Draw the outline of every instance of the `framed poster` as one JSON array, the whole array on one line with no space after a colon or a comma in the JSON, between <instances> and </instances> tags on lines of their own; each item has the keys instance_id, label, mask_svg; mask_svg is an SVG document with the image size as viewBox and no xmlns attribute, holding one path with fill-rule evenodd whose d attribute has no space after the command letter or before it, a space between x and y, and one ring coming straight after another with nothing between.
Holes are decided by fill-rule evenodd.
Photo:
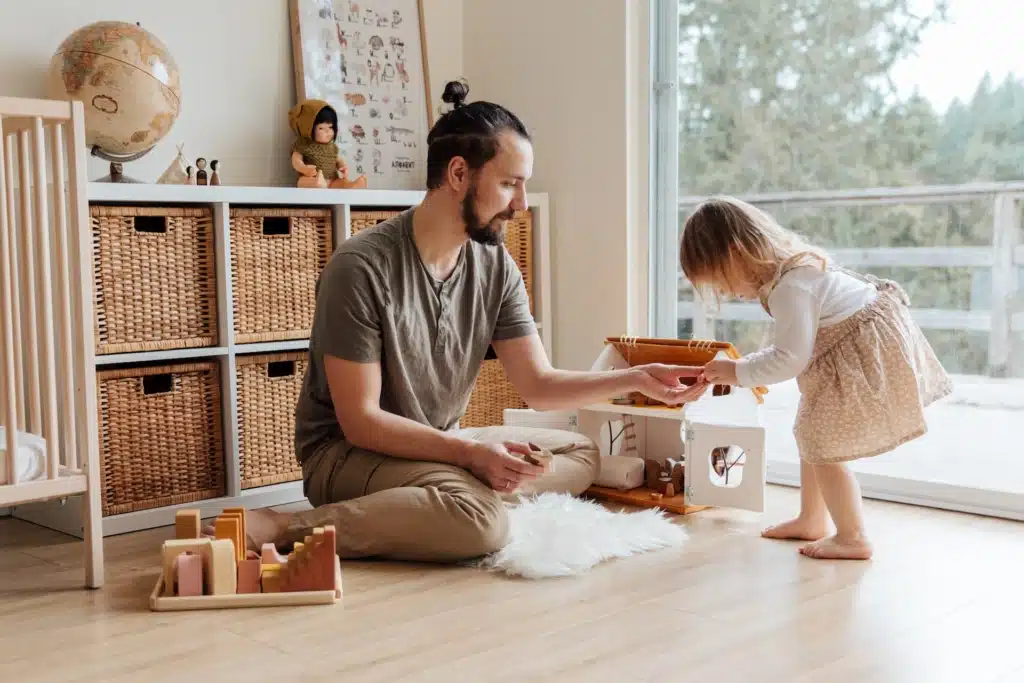
<instances>
[{"instance_id":1,"label":"framed poster","mask_svg":"<svg viewBox=\"0 0 1024 683\"><path fill-rule=\"evenodd\" d=\"M290 0L292 40L297 99L320 98L333 106L339 118L337 142L352 179L365 174L370 189L424 189L426 174L426 138L432 123L422 6L422 0Z\"/></svg>"}]
</instances>

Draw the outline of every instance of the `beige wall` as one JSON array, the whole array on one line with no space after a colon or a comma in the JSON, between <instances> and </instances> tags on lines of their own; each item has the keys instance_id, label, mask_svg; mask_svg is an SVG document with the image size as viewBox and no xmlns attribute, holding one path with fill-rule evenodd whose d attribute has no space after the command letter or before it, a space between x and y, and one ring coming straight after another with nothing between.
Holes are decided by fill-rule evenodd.
<instances>
[{"instance_id":1,"label":"beige wall","mask_svg":"<svg viewBox=\"0 0 1024 683\"><path fill-rule=\"evenodd\" d=\"M296 102L289 19L288 0L44 0L3 0L0 4L0 95L46 97L45 79L50 57L63 39L77 28L101 19L114 19L137 22L158 36L171 50L181 70L183 111L171 134L144 158L126 165L126 173L153 182L174 158L177 145L183 142L188 157L218 158L225 184L273 185L291 184L293 177L287 157L292 138L285 113ZM431 88L435 109L444 82L462 75L462 0L424 0ZM106 174L108 164L92 157L89 170L91 180ZM244 36L242 47L228 48L227 37Z\"/></svg>"},{"instance_id":2,"label":"beige wall","mask_svg":"<svg viewBox=\"0 0 1024 683\"><path fill-rule=\"evenodd\" d=\"M464 71L470 86L470 99L498 100L518 113L535 134L535 167L529 190L551 194L554 329L554 362L567 369L589 369L606 336L642 332L646 327L647 105L646 23L646 0L466 0L464 7ZM591 24L589 31L581 28L584 16Z\"/></svg>"}]
</instances>

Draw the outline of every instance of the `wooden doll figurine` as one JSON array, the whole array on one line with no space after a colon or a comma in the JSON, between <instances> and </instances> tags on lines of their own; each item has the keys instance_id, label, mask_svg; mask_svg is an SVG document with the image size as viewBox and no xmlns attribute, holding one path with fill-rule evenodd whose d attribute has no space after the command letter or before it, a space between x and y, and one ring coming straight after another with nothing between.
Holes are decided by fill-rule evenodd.
<instances>
[{"instance_id":1,"label":"wooden doll figurine","mask_svg":"<svg viewBox=\"0 0 1024 683\"><path fill-rule=\"evenodd\" d=\"M361 175L353 180L349 180L347 165L340 155L336 142L338 130L338 121L336 112L326 101L315 99L306 99L291 109L288 114L289 124L297 136L292 148L291 162L298 175L297 187L336 188L367 188L367 176Z\"/></svg>"},{"instance_id":2,"label":"wooden doll figurine","mask_svg":"<svg viewBox=\"0 0 1024 683\"><path fill-rule=\"evenodd\" d=\"M197 168L196 175L196 185L204 185L204 186L208 184L208 174L206 170L207 161L203 158L197 158L196 163Z\"/></svg>"}]
</instances>

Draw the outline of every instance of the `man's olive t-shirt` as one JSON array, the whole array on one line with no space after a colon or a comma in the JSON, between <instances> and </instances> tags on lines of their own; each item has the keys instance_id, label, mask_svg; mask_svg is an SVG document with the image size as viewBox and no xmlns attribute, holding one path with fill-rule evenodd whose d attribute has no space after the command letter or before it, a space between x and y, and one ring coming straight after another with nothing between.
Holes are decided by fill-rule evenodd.
<instances>
[{"instance_id":1,"label":"man's olive t-shirt","mask_svg":"<svg viewBox=\"0 0 1024 683\"><path fill-rule=\"evenodd\" d=\"M511 255L501 244L492 246L466 241L453 272L444 282L436 279L426 270L412 237L412 208L394 217L345 241L334 253L318 279L315 314L311 332L308 367L296 412L296 447L298 460L303 463L326 442L344 440L330 394L324 366L325 354L356 362L380 361L382 376L380 408L443 431L455 428L466 409L472 389L491 341L528 335L536 331L522 275Z\"/></svg>"}]
</instances>

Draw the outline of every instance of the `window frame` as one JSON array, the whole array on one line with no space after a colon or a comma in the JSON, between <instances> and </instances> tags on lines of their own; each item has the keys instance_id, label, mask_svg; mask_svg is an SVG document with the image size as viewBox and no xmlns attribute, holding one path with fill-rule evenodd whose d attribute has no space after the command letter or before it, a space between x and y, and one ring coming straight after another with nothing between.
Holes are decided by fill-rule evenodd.
<instances>
[{"instance_id":1,"label":"window frame","mask_svg":"<svg viewBox=\"0 0 1024 683\"><path fill-rule=\"evenodd\" d=\"M678 47L679 23L678 0L653 0L651 7L651 147L651 232L649 236L649 325L653 336L673 338L678 337L678 199L679 193L678 170L679 124Z\"/></svg>"}]
</instances>

